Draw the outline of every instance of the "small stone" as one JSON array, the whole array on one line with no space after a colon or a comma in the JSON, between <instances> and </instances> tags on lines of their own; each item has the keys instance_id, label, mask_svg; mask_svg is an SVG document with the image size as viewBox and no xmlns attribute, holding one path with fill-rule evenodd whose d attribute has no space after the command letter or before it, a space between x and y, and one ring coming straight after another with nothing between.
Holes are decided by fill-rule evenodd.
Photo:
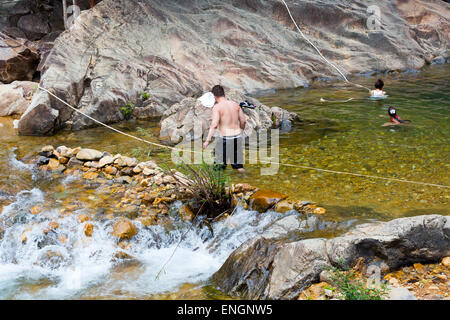
<instances>
[{"instance_id":1,"label":"small stone","mask_svg":"<svg viewBox=\"0 0 450 320\"><path fill-rule=\"evenodd\" d=\"M84 214L80 214L79 216L78 214L78 218L77 216L79 222L82 223L83 223L90 220L90 217L88 215Z\"/></svg>"},{"instance_id":2,"label":"small stone","mask_svg":"<svg viewBox=\"0 0 450 320\"><path fill-rule=\"evenodd\" d=\"M326 209L321 207L318 207L314 209L313 213L317 215L322 215L326 213Z\"/></svg>"},{"instance_id":3,"label":"small stone","mask_svg":"<svg viewBox=\"0 0 450 320\"><path fill-rule=\"evenodd\" d=\"M53 153L55 150L53 146L49 145L45 146L39 151L42 152L49 152Z\"/></svg>"},{"instance_id":4,"label":"small stone","mask_svg":"<svg viewBox=\"0 0 450 320\"><path fill-rule=\"evenodd\" d=\"M283 200L287 197L286 195L268 190L259 190L251 196L250 201L250 202L252 209L257 211L261 213L266 211L275 205L282 200Z\"/></svg>"},{"instance_id":5,"label":"small stone","mask_svg":"<svg viewBox=\"0 0 450 320\"><path fill-rule=\"evenodd\" d=\"M133 171L131 167L127 167L123 168L120 172L120 175L125 176L131 176L133 175Z\"/></svg>"},{"instance_id":6,"label":"small stone","mask_svg":"<svg viewBox=\"0 0 450 320\"><path fill-rule=\"evenodd\" d=\"M146 176L150 176L155 175L159 172L158 171L153 169L148 168L144 168L143 170L143 174Z\"/></svg>"},{"instance_id":7,"label":"small stone","mask_svg":"<svg viewBox=\"0 0 450 320\"><path fill-rule=\"evenodd\" d=\"M288 200L283 200L279 202L278 202L275 207L275 211L282 213L286 213L287 211L294 210L294 204L292 201Z\"/></svg>"},{"instance_id":8,"label":"small stone","mask_svg":"<svg viewBox=\"0 0 450 320\"><path fill-rule=\"evenodd\" d=\"M52 159L54 158L50 159L48 165L49 169L53 170L57 170L60 165L59 161L56 159Z\"/></svg>"},{"instance_id":9,"label":"small stone","mask_svg":"<svg viewBox=\"0 0 450 320\"><path fill-rule=\"evenodd\" d=\"M443 263L441 264L447 267L450 267L450 257L445 257L446 258L443 258L441 263Z\"/></svg>"},{"instance_id":10,"label":"small stone","mask_svg":"<svg viewBox=\"0 0 450 320\"><path fill-rule=\"evenodd\" d=\"M93 180L97 178L99 174L96 172L87 172L82 175L82 178L89 180Z\"/></svg>"},{"instance_id":11,"label":"small stone","mask_svg":"<svg viewBox=\"0 0 450 320\"><path fill-rule=\"evenodd\" d=\"M122 176L120 177L116 179L115 178L115 182L122 184L131 184L132 182L132 181L131 177L127 176Z\"/></svg>"},{"instance_id":12,"label":"small stone","mask_svg":"<svg viewBox=\"0 0 450 320\"><path fill-rule=\"evenodd\" d=\"M63 157L59 157L58 160L60 164L67 164L69 160L69 158Z\"/></svg>"},{"instance_id":13,"label":"small stone","mask_svg":"<svg viewBox=\"0 0 450 320\"><path fill-rule=\"evenodd\" d=\"M38 206L35 206L30 209L30 213L34 215L41 213L42 209Z\"/></svg>"},{"instance_id":14,"label":"small stone","mask_svg":"<svg viewBox=\"0 0 450 320\"><path fill-rule=\"evenodd\" d=\"M82 149L77 153L76 157L78 160L91 161L96 161L100 160L103 156L103 153L99 151L92 149Z\"/></svg>"},{"instance_id":15,"label":"small stone","mask_svg":"<svg viewBox=\"0 0 450 320\"><path fill-rule=\"evenodd\" d=\"M413 263L414 268L416 271L416 272L420 273L424 273L424 267L423 265L419 263L415 263L414 265Z\"/></svg>"},{"instance_id":16,"label":"small stone","mask_svg":"<svg viewBox=\"0 0 450 320\"><path fill-rule=\"evenodd\" d=\"M195 215L192 210L188 205L183 205L179 210L179 214L181 219L184 221L192 221L195 217Z\"/></svg>"},{"instance_id":17,"label":"small stone","mask_svg":"<svg viewBox=\"0 0 450 320\"><path fill-rule=\"evenodd\" d=\"M122 219L115 223L113 229L112 235L120 239L121 240L130 239L136 235L137 233L137 229L132 222L126 219Z\"/></svg>"},{"instance_id":18,"label":"small stone","mask_svg":"<svg viewBox=\"0 0 450 320\"><path fill-rule=\"evenodd\" d=\"M92 223L86 223L84 226L84 232L87 237L91 237L92 236L94 227Z\"/></svg>"},{"instance_id":19,"label":"small stone","mask_svg":"<svg viewBox=\"0 0 450 320\"><path fill-rule=\"evenodd\" d=\"M50 159L46 157L42 156L40 156L37 160L37 162L36 162L38 166L47 165L49 163Z\"/></svg>"},{"instance_id":20,"label":"small stone","mask_svg":"<svg viewBox=\"0 0 450 320\"><path fill-rule=\"evenodd\" d=\"M112 166L108 166L104 168L104 172L110 175L116 175L116 174L118 170L118 169Z\"/></svg>"},{"instance_id":21,"label":"small stone","mask_svg":"<svg viewBox=\"0 0 450 320\"><path fill-rule=\"evenodd\" d=\"M70 158L67 164L67 166L68 168L79 167L84 165L84 162L81 161L74 157Z\"/></svg>"},{"instance_id":22,"label":"small stone","mask_svg":"<svg viewBox=\"0 0 450 320\"><path fill-rule=\"evenodd\" d=\"M114 162L114 158L111 156L106 156L102 158L101 158L99 162L99 168L102 168L113 163Z\"/></svg>"}]
</instances>

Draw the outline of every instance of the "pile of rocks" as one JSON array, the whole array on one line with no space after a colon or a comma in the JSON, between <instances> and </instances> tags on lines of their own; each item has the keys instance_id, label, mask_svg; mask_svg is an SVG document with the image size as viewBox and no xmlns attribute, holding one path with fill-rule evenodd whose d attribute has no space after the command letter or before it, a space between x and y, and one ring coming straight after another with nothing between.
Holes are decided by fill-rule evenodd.
<instances>
[{"instance_id":1,"label":"pile of rocks","mask_svg":"<svg viewBox=\"0 0 450 320\"><path fill-rule=\"evenodd\" d=\"M127 208L133 219L138 208L149 210L156 215L160 214L167 215L171 203L177 200L188 200L191 194L184 184L194 183L182 173L173 169L166 170L157 165L152 159L141 163L137 159L118 154L114 156L107 152L79 147L75 148L46 146L40 150L39 156L33 160L39 167L41 171L47 171L69 175L77 175L84 179L100 183L127 185L124 198L120 200L116 208ZM324 214L326 210L312 203L305 201L287 199L287 195L268 190L259 190L255 187L245 183L231 185L229 190L232 198L233 207L240 205L245 209L251 209L261 213L271 210L283 213L294 211L305 214ZM180 211L182 218L193 217L192 210L184 206Z\"/></svg>"}]
</instances>

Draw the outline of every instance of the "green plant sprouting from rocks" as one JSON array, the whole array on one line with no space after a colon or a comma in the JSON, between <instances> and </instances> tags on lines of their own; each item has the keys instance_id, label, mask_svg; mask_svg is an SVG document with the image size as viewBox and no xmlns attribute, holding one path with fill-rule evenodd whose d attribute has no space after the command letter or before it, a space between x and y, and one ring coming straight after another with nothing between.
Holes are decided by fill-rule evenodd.
<instances>
[{"instance_id":1,"label":"green plant sprouting from rocks","mask_svg":"<svg viewBox=\"0 0 450 320\"><path fill-rule=\"evenodd\" d=\"M358 279L356 275L356 271L351 269L331 267L326 269L330 274L330 279L333 284L333 288L327 288L332 291L340 294L344 300L382 300L385 295L387 295L387 288L383 285L379 288L371 288L366 285L362 280Z\"/></svg>"},{"instance_id":2,"label":"green plant sprouting from rocks","mask_svg":"<svg viewBox=\"0 0 450 320\"><path fill-rule=\"evenodd\" d=\"M229 189L229 177L221 170L217 169L215 165L209 165L204 162L202 164L195 166L183 163L178 166L178 169L186 178L181 177L171 172L171 174L178 184L184 187L191 196L192 201L191 205L196 212L196 216L205 215L207 219L213 219L227 212L231 211L231 197Z\"/></svg>"},{"instance_id":3,"label":"green plant sprouting from rocks","mask_svg":"<svg viewBox=\"0 0 450 320\"><path fill-rule=\"evenodd\" d=\"M149 97L149 93L148 93L144 91L141 92L141 97L143 101L149 100L148 99Z\"/></svg>"},{"instance_id":4,"label":"green plant sprouting from rocks","mask_svg":"<svg viewBox=\"0 0 450 320\"><path fill-rule=\"evenodd\" d=\"M125 119L130 119L133 113L135 107L133 103L129 102L128 101L125 107L121 107L120 110Z\"/></svg>"}]
</instances>

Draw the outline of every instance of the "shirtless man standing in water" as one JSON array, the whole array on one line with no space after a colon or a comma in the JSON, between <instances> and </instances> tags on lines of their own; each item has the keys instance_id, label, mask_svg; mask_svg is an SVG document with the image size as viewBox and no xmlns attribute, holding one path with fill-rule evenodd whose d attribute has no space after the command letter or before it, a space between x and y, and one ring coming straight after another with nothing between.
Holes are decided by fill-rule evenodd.
<instances>
[{"instance_id":1,"label":"shirtless man standing in water","mask_svg":"<svg viewBox=\"0 0 450 320\"><path fill-rule=\"evenodd\" d=\"M223 87L215 85L212 90L216 103L212 111L212 121L207 138L203 145L204 150L209 145L216 129L219 129L220 137L216 139L215 156L215 163L220 165L222 169L226 168L229 159L233 169L237 169L240 173L244 173L245 171L243 167L243 150L244 146L243 142L242 132L246 124L246 118L240 106L235 102L226 99Z\"/></svg>"}]
</instances>

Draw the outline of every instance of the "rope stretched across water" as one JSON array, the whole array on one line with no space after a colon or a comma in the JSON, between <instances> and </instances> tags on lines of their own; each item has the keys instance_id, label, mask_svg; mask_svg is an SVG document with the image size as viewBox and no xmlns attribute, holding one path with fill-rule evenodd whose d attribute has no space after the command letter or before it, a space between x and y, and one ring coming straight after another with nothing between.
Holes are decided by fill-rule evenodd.
<instances>
[{"instance_id":1,"label":"rope stretched across water","mask_svg":"<svg viewBox=\"0 0 450 320\"><path fill-rule=\"evenodd\" d=\"M409 180L396 178L392 178L370 175L347 172L324 169L300 165L296 165L292 164L270 161L260 160L260 162L268 164L273 164L298 168L312 170L329 173L347 175L376 179L386 180L413 184L430 186L444 188L450 188L450 186ZM176 151L183 152L199 153L203 154L203 152L193 150L189 150L177 148L157 143L141 138L135 136L124 132L106 124L86 114L74 107L69 104L54 94L50 91L38 85L38 88L44 91L76 112L84 116L98 124L107 128L115 132L145 143L151 145Z\"/></svg>"}]
</instances>

